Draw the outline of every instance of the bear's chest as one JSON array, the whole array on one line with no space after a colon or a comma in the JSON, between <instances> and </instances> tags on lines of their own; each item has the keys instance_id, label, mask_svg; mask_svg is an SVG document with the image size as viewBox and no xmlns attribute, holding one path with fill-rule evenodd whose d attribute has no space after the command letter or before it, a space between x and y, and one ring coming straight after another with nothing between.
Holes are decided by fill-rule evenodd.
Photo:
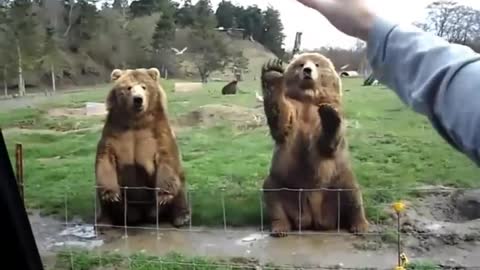
<instances>
[{"instance_id":1,"label":"bear's chest","mask_svg":"<svg viewBox=\"0 0 480 270\"><path fill-rule=\"evenodd\" d=\"M126 132L118 137L118 143L116 144L117 162L120 167L129 166L134 166L143 168L148 175L153 175L155 171L155 157L157 150L157 142L151 131L145 130L140 131L132 131Z\"/></svg>"},{"instance_id":2,"label":"bear's chest","mask_svg":"<svg viewBox=\"0 0 480 270\"><path fill-rule=\"evenodd\" d=\"M297 109L297 135L299 136L306 137L310 138L313 134L317 134L319 132L321 120L318 111L318 106L311 104L305 104L298 108Z\"/></svg>"}]
</instances>

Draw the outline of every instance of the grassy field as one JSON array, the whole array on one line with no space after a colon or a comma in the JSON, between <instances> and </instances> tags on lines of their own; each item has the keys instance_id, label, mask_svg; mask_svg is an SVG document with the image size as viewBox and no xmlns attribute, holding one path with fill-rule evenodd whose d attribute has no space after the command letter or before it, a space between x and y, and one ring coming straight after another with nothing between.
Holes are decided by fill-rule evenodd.
<instances>
[{"instance_id":1,"label":"grassy field","mask_svg":"<svg viewBox=\"0 0 480 270\"><path fill-rule=\"evenodd\" d=\"M347 116L350 121L357 121L358 125L349 129L348 136L355 171L363 188L369 217L373 219L381 215L379 206L397 199L408 199L408 189L427 184L439 184L463 187L478 185L478 169L465 157L455 151L442 140L423 117L415 114L403 105L390 90L381 87L360 87L361 81L347 78L344 82ZM11 110L0 110L0 125L4 131L13 163L15 143L22 143L25 151L25 195L28 208L39 208L46 213L64 216L66 203L69 217L78 216L89 221L94 217L94 157L103 117L86 117L52 116L47 113L49 109L57 107L81 107L87 101L103 101L109 88L104 86L89 90L56 96L43 103L27 108L19 108ZM231 122L225 121L215 126L207 127L198 126L183 130L177 134L187 174L193 210L192 225L208 225L223 226L223 215L222 200L225 204L227 225L260 225L260 195L258 191L268 171L273 146L266 127L245 130L234 126ZM172 81L166 81L164 86L169 92L169 108L173 118L207 104L233 104L249 107L256 106L254 90L259 90L259 81L242 82L239 86L245 93L227 97L220 94L222 83L209 83L198 93L172 93ZM224 196L220 196L219 189L225 189Z\"/></svg>"}]
</instances>

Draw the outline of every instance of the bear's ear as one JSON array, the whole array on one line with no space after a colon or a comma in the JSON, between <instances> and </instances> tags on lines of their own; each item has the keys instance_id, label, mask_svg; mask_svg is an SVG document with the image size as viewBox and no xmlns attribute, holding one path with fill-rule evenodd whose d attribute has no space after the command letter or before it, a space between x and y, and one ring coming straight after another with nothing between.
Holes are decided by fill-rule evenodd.
<instances>
[{"instance_id":1,"label":"bear's ear","mask_svg":"<svg viewBox=\"0 0 480 270\"><path fill-rule=\"evenodd\" d=\"M111 73L111 81L115 81L118 80L123 73L123 70L119 69L114 69Z\"/></svg>"},{"instance_id":2,"label":"bear's ear","mask_svg":"<svg viewBox=\"0 0 480 270\"><path fill-rule=\"evenodd\" d=\"M147 73L150 77L156 81L158 81L160 78L160 73L158 69L156 68L149 68L147 71Z\"/></svg>"}]
</instances>

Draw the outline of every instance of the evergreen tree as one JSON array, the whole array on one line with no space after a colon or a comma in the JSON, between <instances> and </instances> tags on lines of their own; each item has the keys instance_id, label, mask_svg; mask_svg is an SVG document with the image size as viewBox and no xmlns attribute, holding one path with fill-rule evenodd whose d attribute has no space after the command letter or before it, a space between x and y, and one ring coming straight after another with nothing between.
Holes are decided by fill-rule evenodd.
<instances>
[{"instance_id":1,"label":"evergreen tree","mask_svg":"<svg viewBox=\"0 0 480 270\"><path fill-rule=\"evenodd\" d=\"M279 11L274 9L270 5L264 13L264 21L263 34L260 40L261 43L279 57L283 57L282 56L284 52L283 46L283 42L285 37L283 33L283 25L281 21Z\"/></svg>"},{"instance_id":2,"label":"evergreen tree","mask_svg":"<svg viewBox=\"0 0 480 270\"><path fill-rule=\"evenodd\" d=\"M184 27L193 25L195 20L195 12L193 4L192 6L191 0L185 0L183 5L181 8L177 9L175 16L177 25Z\"/></svg>"},{"instance_id":3,"label":"evergreen tree","mask_svg":"<svg viewBox=\"0 0 480 270\"><path fill-rule=\"evenodd\" d=\"M237 9L237 22L241 28L245 29L245 37L252 36L256 41L261 42L261 40L263 33L264 18L261 9L254 5L248 7L245 9Z\"/></svg>"},{"instance_id":4,"label":"evergreen tree","mask_svg":"<svg viewBox=\"0 0 480 270\"><path fill-rule=\"evenodd\" d=\"M175 21L172 12L165 12L158 21L156 25L154 33L152 39L152 47L154 50L169 49L175 37L175 29L176 31Z\"/></svg>"},{"instance_id":5,"label":"evergreen tree","mask_svg":"<svg viewBox=\"0 0 480 270\"><path fill-rule=\"evenodd\" d=\"M219 27L229 28L236 27L236 18L235 20L236 7L231 2L224 0L222 0L219 4L215 13L215 14L218 24Z\"/></svg>"},{"instance_id":6,"label":"evergreen tree","mask_svg":"<svg viewBox=\"0 0 480 270\"><path fill-rule=\"evenodd\" d=\"M174 12L176 8L175 3L170 0L134 0L130 5L130 13L132 17L137 17L148 16L156 12L166 12L168 9L168 12ZM116 0L119 1L121 0Z\"/></svg>"},{"instance_id":7,"label":"evergreen tree","mask_svg":"<svg viewBox=\"0 0 480 270\"><path fill-rule=\"evenodd\" d=\"M203 30L199 32L201 33L204 32L208 32L209 29L214 29L217 24L211 4L210 0L200 0L195 4L194 9L194 16L195 20L194 24L194 28Z\"/></svg>"}]
</instances>

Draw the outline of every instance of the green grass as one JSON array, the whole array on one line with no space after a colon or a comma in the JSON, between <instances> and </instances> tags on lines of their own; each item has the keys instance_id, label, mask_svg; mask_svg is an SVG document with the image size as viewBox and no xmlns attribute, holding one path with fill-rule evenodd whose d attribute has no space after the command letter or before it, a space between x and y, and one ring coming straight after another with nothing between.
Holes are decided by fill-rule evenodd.
<instances>
[{"instance_id":1,"label":"green grass","mask_svg":"<svg viewBox=\"0 0 480 270\"><path fill-rule=\"evenodd\" d=\"M105 269L132 270L156 270L160 269L165 270L195 270L199 269L212 270L251 270L258 269L259 263L255 261L243 258L238 258L226 259L184 256L178 253L170 253L160 257L147 255L143 253L136 253L128 257L115 253L110 253L106 252L102 253L83 251L72 251L70 252L61 252L56 255L55 265L45 269L50 270L64 269L87 270L101 270ZM442 268L432 262L426 261L416 261L408 263L406 270L436 270ZM275 270L286 269L293 269L292 266L280 266L270 263L261 266L261 269ZM304 268L297 265L297 269L318 269L312 266Z\"/></svg>"},{"instance_id":2,"label":"green grass","mask_svg":"<svg viewBox=\"0 0 480 270\"><path fill-rule=\"evenodd\" d=\"M143 253L136 253L128 257L113 253L98 253L83 251L74 251L70 252L62 252L57 255L55 265L46 269L51 270L64 269L87 270L101 270L105 269L132 270L159 270L157 269L167 270L256 270L259 262L243 258L219 259L208 258L197 256L198 257L185 256L178 253L170 253L160 257L147 255ZM262 269L276 270L285 268L269 264L262 267Z\"/></svg>"},{"instance_id":3,"label":"green grass","mask_svg":"<svg viewBox=\"0 0 480 270\"><path fill-rule=\"evenodd\" d=\"M426 184L441 184L462 187L478 186L478 169L468 159L444 142L425 119L404 106L390 90L379 87L361 87L359 80L348 79L344 80L347 117L358 122L359 128L349 128L348 135L355 172L364 191L368 214L371 219L383 218L382 207L386 204L398 199L409 199L407 189ZM25 194L28 207L39 208L48 213L64 215L67 203L69 218L77 215L87 219L92 218L94 206L94 166L95 147L100 135L100 130L94 129L67 133L41 131L47 129L60 131L102 124L101 118L52 118L46 114L49 108L66 106L75 107L81 106L85 101L103 101L107 92L107 87L58 96L34 108L25 108L0 113L0 125L5 129L21 126L28 127L31 131L6 130L6 139L13 163L14 143L23 143L25 154ZM272 152L272 142L265 127L249 130L241 130L226 122L213 127L194 127L177 134L186 170L193 210L193 224L223 226L223 204L226 211L227 225L259 225L261 216L259 188L268 171ZM256 104L254 91L259 89L259 81L243 82L238 86L247 93L227 97L220 94L222 83L208 83L202 91L194 93L175 93L171 91L173 83L168 80L165 87L168 92L170 113L175 117L206 104L233 104L252 107ZM223 198L218 190L223 188L225 192Z\"/></svg>"}]
</instances>

